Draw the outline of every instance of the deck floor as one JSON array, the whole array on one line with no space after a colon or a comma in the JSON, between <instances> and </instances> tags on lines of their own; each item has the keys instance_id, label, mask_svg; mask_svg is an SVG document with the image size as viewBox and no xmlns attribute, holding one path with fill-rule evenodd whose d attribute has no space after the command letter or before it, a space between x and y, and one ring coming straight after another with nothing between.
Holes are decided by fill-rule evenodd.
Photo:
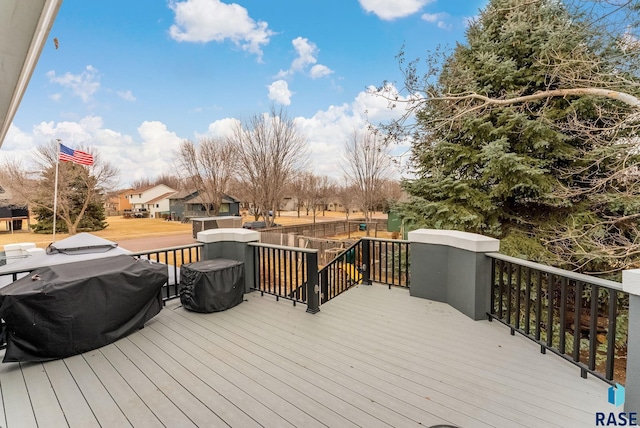
<instances>
[{"instance_id":1,"label":"deck floor","mask_svg":"<svg viewBox=\"0 0 640 428\"><path fill-rule=\"evenodd\" d=\"M554 355L541 355L537 346L523 337L509 335L509 330L498 323L474 322L447 305L409 296L408 290L375 285L356 287L322 306L318 315L306 314L305 307L254 293L245 296L247 301L227 311L211 314L187 312L174 300L143 329L108 346L78 356L45 363L9 363L0 365L0 426L5 428L46 427L186 427L190 426L275 427L400 427L451 424L463 427L574 427L595 425L595 412L615 410L607 402L607 384L594 378L581 379L578 369Z\"/></svg>"}]
</instances>

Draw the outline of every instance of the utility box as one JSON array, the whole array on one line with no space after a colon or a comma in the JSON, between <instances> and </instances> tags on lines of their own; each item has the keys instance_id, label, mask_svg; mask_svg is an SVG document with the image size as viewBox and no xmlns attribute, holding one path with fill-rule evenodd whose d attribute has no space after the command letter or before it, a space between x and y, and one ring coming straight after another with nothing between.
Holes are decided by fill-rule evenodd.
<instances>
[{"instance_id":1,"label":"utility box","mask_svg":"<svg viewBox=\"0 0 640 428\"><path fill-rule=\"evenodd\" d=\"M213 217L191 218L193 230L193 238L196 239L198 232L211 229L226 228L242 228L242 217L238 216L217 216Z\"/></svg>"}]
</instances>

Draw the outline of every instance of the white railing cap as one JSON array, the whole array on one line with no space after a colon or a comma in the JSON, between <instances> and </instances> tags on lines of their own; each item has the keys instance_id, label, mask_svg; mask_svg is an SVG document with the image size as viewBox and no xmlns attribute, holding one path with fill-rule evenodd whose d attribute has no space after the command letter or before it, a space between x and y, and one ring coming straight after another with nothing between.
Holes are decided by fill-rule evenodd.
<instances>
[{"instance_id":1,"label":"white railing cap","mask_svg":"<svg viewBox=\"0 0 640 428\"><path fill-rule=\"evenodd\" d=\"M426 229L419 229L408 233L408 240L413 243L419 243L439 245L443 245L461 249L473 252L495 252L499 251L500 241L497 239L478 234L452 230Z\"/></svg>"},{"instance_id":2,"label":"white railing cap","mask_svg":"<svg viewBox=\"0 0 640 428\"><path fill-rule=\"evenodd\" d=\"M634 269L630 270L624 270L622 273L622 288L624 292L631 294L640 296L640 269Z\"/></svg>"},{"instance_id":3,"label":"white railing cap","mask_svg":"<svg viewBox=\"0 0 640 428\"><path fill-rule=\"evenodd\" d=\"M211 229L199 232L197 235L197 240L203 243L226 242L252 242L259 241L260 233L256 231L246 229L234 228L219 228L217 229Z\"/></svg>"}]
</instances>

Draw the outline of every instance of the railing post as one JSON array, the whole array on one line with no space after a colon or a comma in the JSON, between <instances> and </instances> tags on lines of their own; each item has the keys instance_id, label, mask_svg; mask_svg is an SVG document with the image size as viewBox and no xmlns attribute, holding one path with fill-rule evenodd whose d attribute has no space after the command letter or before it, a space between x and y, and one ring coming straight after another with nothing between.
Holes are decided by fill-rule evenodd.
<instances>
[{"instance_id":1,"label":"railing post","mask_svg":"<svg viewBox=\"0 0 640 428\"><path fill-rule=\"evenodd\" d=\"M318 252L317 251L310 253L306 253L307 261L306 265L307 269L306 275L307 279L307 312L314 314L320 311L319 307L320 305L319 295L320 293L318 283Z\"/></svg>"},{"instance_id":2,"label":"railing post","mask_svg":"<svg viewBox=\"0 0 640 428\"><path fill-rule=\"evenodd\" d=\"M371 241L365 238L361 240L363 248L362 249L362 283L368 285L372 285L372 282L370 278L370 269L372 265L371 252L370 250L371 246Z\"/></svg>"},{"instance_id":3,"label":"railing post","mask_svg":"<svg viewBox=\"0 0 640 428\"><path fill-rule=\"evenodd\" d=\"M626 413L635 412L640 412L640 377L636 374L640 373L640 269L622 271L622 285L623 291L629 293L628 335L627 346L625 393L625 400L624 409Z\"/></svg>"},{"instance_id":4,"label":"railing post","mask_svg":"<svg viewBox=\"0 0 640 428\"><path fill-rule=\"evenodd\" d=\"M484 254L499 251L499 240L477 234L448 230L421 229L409 232L408 237L411 242L410 273L412 281L410 289L411 296L443 302L449 304L474 320L484 320L490 310L491 292L491 259Z\"/></svg>"},{"instance_id":5,"label":"railing post","mask_svg":"<svg viewBox=\"0 0 640 428\"><path fill-rule=\"evenodd\" d=\"M254 251L252 247L248 245L251 242L259 242L260 233L256 231L237 228L220 228L202 231L197 233L197 240L205 244L202 250L202 260L208 260L216 258L224 258L236 260L244 262L244 269L245 293L250 292L255 286L255 272Z\"/></svg>"}]
</instances>

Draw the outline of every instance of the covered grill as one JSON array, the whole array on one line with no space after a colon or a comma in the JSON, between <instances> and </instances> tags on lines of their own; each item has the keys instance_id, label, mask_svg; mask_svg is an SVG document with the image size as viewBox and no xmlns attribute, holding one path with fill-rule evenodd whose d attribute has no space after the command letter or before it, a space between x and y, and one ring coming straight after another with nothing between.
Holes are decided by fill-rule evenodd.
<instances>
[{"instance_id":1,"label":"covered grill","mask_svg":"<svg viewBox=\"0 0 640 428\"><path fill-rule=\"evenodd\" d=\"M111 343L139 329L162 309L161 289L168 279L167 266L123 255L38 268L28 275L0 289L0 317L5 320L7 347L3 362L24 361L43 361L76 355Z\"/></svg>"}]
</instances>

